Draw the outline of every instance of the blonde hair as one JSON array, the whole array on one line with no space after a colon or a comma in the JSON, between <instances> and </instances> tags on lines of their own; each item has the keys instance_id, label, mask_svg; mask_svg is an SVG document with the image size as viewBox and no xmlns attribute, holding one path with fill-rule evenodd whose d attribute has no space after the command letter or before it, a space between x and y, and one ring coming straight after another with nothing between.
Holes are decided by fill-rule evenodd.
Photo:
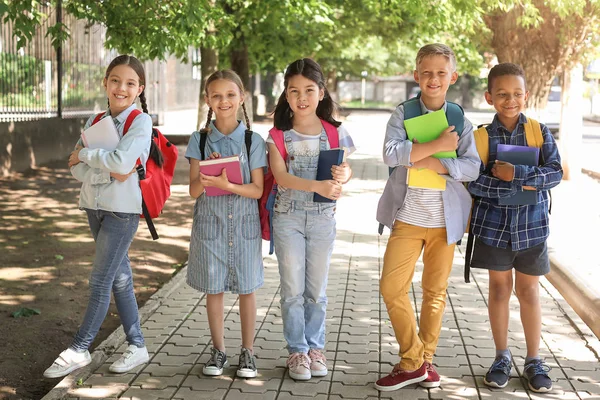
<instances>
[{"instance_id":1,"label":"blonde hair","mask_svg":"<svg viewBox=\"0 0 600 400\"><path fill-rule=\"evenodd\" d=\"M219 70L211 74L207 79L205 85L205 95L208 96L208 90L211 83L217 80L227 80L232 82L237 85L240 91L240 95L243 97L245 93L245 89L242 81L238 74L232 70L228 69ZM250 122L247 111L245 105L245 101L241 105L243 112L246 124L247 130L251 130ZM209 107L206 124L203 130L209 132L210 130L210 123L212 118L213 110Z\"/></svg>"},{"instance_id":2,"label":"blonde hair","mask_svg":"<svg viewBox=\"0 0 600 400\"><path fill-rule=\"evenodd\" d=\"M454 52L446 45L438 43L430 44L421 47L419 50L416 57L416 66L418 69L418 66L424 58L432 56L444 56L450 63L452 68L452 72L456 71L456 58Z\"/></svg>"}]
</instances>

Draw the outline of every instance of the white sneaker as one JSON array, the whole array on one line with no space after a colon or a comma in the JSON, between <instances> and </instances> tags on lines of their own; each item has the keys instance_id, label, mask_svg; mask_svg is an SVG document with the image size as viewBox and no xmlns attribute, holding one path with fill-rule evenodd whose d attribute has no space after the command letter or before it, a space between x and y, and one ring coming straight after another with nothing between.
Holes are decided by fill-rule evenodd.
<instances>
[{"instance_id":1,"label":"white sneaker","mask_svg":"<svg viewBox=\"0 0 600 400\"><path fill-rule=\"evenodd\" d=\"M140 348L134 345L129 345L121 357L116 361L109 367L109 371L116 373L124 373L129 371L136 367L149 361L149 355L146 347Z\"/></svg>"},{"instance_id":2,"label":"white sneaker","mask_svg":"<svg viewBox=\"0 0 600 400\"><path fill-rule=\"evenodd\" d=\"M57 378L65 376L78 369L88 365L92 360L89 351L78 352L69 348L62 352L61 352L59 356L49 368L44 371L43 376L47 378Z\"/></svg>"},{"instance_id":3,"label":"white sneaker","mask_svg":"<svg viewBox=\"0 0 600 400\"><path fill-rule=\"evenodd\" d=\"M288 368L289 375L292 379L297 380L308 380L311 378L310 359L306 353L297 352L291 354L288 358L286 363Z\"/></svg>"}]
</instances>

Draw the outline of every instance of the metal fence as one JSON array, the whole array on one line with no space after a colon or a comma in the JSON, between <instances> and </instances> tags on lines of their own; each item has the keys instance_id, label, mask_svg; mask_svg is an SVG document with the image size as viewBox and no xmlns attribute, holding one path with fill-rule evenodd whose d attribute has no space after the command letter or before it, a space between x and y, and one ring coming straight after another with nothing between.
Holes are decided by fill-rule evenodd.
<instances>
[{"instance_id":1,"label":"metal fence","mask_svg":"<svg viewBox=\"0 0 600 400\"><path fill-rule=\"evenodd\" d=\"M17 50L17 39L13 33L12 23L2 23L0 30L0 122L30 120L54 117L83 117L107 108L107 102L102 83L106 67L118 53L114 50L105 49L106 30L103 26L76 19L71 15L60 13L54 7L40 6L46 17L34 36L25 47ZM145 63L146 75L146 95L150 113L160 115L170 109L193 108L197 107L200 78L191 64L183 64L172 58L164 62L154 61ZM61 45L60 54L54 49L46 32L57 21L62 21L68 28L71 37ZM196 50L190 49L190 59L195 60Z\"/></svg>"}]
</instances>

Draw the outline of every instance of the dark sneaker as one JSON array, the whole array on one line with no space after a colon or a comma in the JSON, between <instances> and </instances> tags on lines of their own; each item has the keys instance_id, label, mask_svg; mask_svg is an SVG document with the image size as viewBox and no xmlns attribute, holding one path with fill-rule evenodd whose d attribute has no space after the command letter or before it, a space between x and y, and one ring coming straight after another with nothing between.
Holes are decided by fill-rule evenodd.
<instances>
[{"instance_id":1,"label":"dark sneaker","mask_svg":"<svg viewBox=\"0 0 600 400\"><path fill-rule=\"evenodd\" d=\"M538 393L545 393L551 391L553 386L552 381L548 374L551 368L543 361L539 359L535 359L525 364L523 375L527 379L529 388L531 390Z\"/></svg>"},{"instance_id":2,"label":"dark sneaker","mask_svg":"<svg viewBox=\"0 0 600 400\"><path fill-rule=\"evenodd\" d=\"M211 376L217 376L222 375L224 367L228 366L227 358L225 353L213 347L211 350L211 357L204 366L202 371L204 375Z\"/></svg>"},{"instance_id":3,"label":"dark sneaker","mask_svg":"<svg viewBox=\"0 0 600 400\"><path fill-rule=\"evenodd\" d=\"M425 362L428 376L426 377L428 378L423 381L419 382L420 387L431 388L435 388L440 386L440 382L441 380L439 375L432 364L426 361Z\"/></svg>"},{"instance_id":4,"label":"dark sneaker","mask_svg":"<svg viewBox=\"0 0 600 400\"><path fill-rule=\"evenodd\" d=\"M249 350L245 348L242 348L240 353L239 360L238 368L236 374L238 377L245 378L253 378L257 376L257 370L253 353Z\"/></svg>"},{"instance_id":5,"label":"dark sneaker","mask_svg":"<svg viewBox=\"0 0 600 400\"><path fill-rule=\"evenodd\" d=\"M405 371L397 364L389 375L378 380L374 385L377 390L382 391L394 391L414 383L418 383L426 380L428 375L426 363L424 363L418 370L410 372Z\"/></svg>"},{"instance_id":6,"label":"dark sneaker","mask_svg":"<svg viewBox=\"0 0 600 400\"><path fill-rule=\"evenodd\" d=\"M511 360L506 357L502 356L497 356L492 365L486 374L484 378L484 383L488 386L496 388L504 388L507 384L510 376L511 370Z\"/></svg>"}]
</instances>

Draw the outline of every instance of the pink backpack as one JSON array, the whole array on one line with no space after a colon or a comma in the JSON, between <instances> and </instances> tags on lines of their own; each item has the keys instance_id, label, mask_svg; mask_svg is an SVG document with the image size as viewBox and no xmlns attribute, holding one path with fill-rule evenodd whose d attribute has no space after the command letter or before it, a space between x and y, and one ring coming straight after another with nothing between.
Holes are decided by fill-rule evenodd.
<instances>
[{"instance_id":1,"label":"pink backpack","mask_svg":"<svg viewBox=\"0 0 600 400\"><path fill-rule=\"evenodd\" d=\"M259 213L262 235L262 239L270 241L270 247L269 254L273 254L274 248L273 236L271 235L272 229L272 217L273 209L277 192L277 185L269 165L268 170L264 178L264 184L263 193L259 201ZM284 135L282 130L273 127L269 132L280 154L287 165L287 151L284 140ZM336 127L325 120L321 120L326 132L327 137L331 148L335 148L339 147L339 134Z\"/></svg>"}]
</instances>

